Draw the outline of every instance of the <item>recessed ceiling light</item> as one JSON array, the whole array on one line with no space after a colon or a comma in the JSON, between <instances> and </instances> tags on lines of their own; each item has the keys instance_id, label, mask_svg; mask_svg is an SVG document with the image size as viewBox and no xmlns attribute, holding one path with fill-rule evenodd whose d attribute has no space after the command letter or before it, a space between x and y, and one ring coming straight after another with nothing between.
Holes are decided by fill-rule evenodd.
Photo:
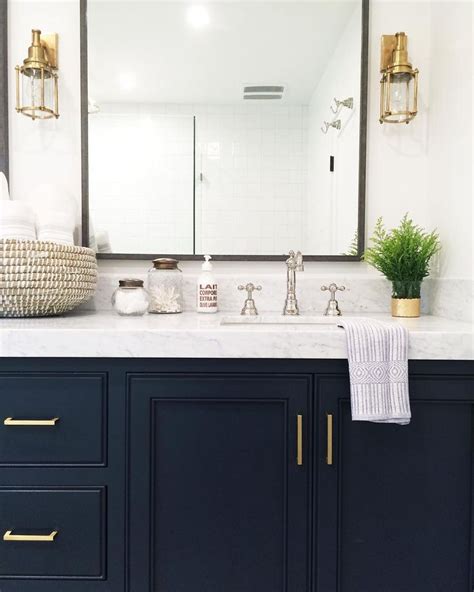
<instances>
[{"instance_id":1,"label":"recessed ceiling light","mask_svg":"<svg viewBox=\"0 0 474 592\"><path fill-rule=\"evenodd\" d=\"M119 85L122 91L130 91L136 89L136 78L134 74L130 72L120 72L118 79Z\"/></svg>"},{"instance_id":2,"label":"recessed ceiling light","mask_svg":"<svg viewBox=\"0 0 474 592\"><path fill-rule=\"evenodd\" d=\"M195 28L201 28L209 25L210 21L209 13L205 7L201 5L193 5L188 8L187 15L187 20L190 25Z\"/></svg>"}]
</instances>

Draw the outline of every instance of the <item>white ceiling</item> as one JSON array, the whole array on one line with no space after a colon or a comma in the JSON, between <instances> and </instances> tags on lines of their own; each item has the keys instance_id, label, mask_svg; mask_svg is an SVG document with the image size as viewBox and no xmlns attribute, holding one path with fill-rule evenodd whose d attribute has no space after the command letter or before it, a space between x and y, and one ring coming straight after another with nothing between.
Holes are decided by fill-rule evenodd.
<instances>
[{"instance_id":1,"label":"white ceiling","mask_svg":"<svg viewBox=\"0 0 474 592\"><path fill-rule=\"evenodd\" d=\"M242 89L245 84L268 85L286 85L285 102L307 103L345 26L360 0L217 1L206 3L195 2L208 14L209 24L196 28L189 24L188 11L195 3L156 0L124 1L88 0L88 40L89 96L99 102L220 103L242 102Z\"/></svg>"}]
</instances>

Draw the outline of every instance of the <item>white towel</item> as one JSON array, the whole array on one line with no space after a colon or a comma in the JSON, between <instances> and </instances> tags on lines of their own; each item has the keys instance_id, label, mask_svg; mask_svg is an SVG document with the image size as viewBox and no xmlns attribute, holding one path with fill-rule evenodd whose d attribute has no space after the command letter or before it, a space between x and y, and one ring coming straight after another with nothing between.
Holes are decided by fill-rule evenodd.
<instances>
[{"instance_id":1,"label":"white towel","mask_svg":"<svg viewBox=\"0 0 474 592\"><path fill-rule=\"evenodd\" d=\"M370 319L343 319L339 320L339 325L346 330L350 379L352 419L356 421L367 421L379 423L395 423L406 426L411 420L408 380L408 331L402 326L395 323L390 324Z\"/></svg>"},{"instance_id":2,"label":"white towel","mask_svg":"<svg viewBox=\"0 0 474 592\"><path fill-rule=\"evenodd\" d=\"M66 245L74 245L74 240L73 236L74 230L74 222L70 213L66 212L46 210L36 214L36 227L38 240L51 242Z\"/></svg>"},{"instance_id":3,"label":"white towel","mask_svg":"<svg viewBox=\"0 0 474 592\"><path fill-rule=\"evenodd\" d=\"M25 196L27 201L36 213L36 228L38 240L47 241L67 245L74 245L74 231L78 217L76 200L66 189L61 186L52 184L41 184L36 186Z\"/></svg>"},{"instance_id":4,"label":"white towel","mask_svg":"<svg viewBox=\"0 0 474 592\"><path fill-rule=\"evenodd\" d=\"M0 239L36 240L36 236L34 214L29 205L23 202L8 200L0 200Z\"/></svg>"}]
</instances>

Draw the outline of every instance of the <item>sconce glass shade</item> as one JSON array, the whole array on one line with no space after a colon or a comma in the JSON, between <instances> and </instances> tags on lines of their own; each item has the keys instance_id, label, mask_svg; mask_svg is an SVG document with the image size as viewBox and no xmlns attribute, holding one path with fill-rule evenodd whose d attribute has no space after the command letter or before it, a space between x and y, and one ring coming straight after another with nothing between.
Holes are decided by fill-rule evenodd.
<instances>
[{"instance_id":1,"label":"sconce glass shade","mask_svg":"<svg viewBox=\"0 0 474 592\"><path fill-rule=\"evenodd\" d=\"M380 108L380 123L409 123L417 114L418 86L418 70L413 68L408 60L407 45L407 38L405 33L398 33L394 36L382 36L381 83Z\"/></svg>"},{"instance_id":2,"label":"sconce glass shade","mask_svg":"<svg viewBox=\"0 0 474 592\"><path fill-rule=\"evenodd\" d=\"M59 118L58 103L58 77L56 71L49 63L46 49L42 45L40 36L41 32L33 29L33 42L29 49L29 54L22 66L16 66L16 111L34 119Z\"/></svg>"},{"instance_id":3,"label":"sconce glass shade","mask_svg":"<svg viewBox=\"0 0 474 592\"><path fill-rule=\"evenodd\" d=\"M381 99L380 122L393 123L409 123L417 114L418 75L418 71L416 69L411 73L393 73L388 72L383 75L381 82Z\"/></svg>"}]
</instances>

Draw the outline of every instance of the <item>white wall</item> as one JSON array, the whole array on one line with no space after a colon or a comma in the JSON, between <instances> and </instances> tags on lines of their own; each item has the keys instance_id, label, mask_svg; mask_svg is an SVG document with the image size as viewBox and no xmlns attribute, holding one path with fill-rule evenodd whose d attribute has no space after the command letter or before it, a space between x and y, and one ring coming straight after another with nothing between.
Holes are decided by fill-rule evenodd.
<instances>
[{"instance_id":1,"label":"white wall","mask_svg":"<svg viewBox=\"0 0 474 592\"><path fill-rule=\"evenodd\" d=\"M471 32L458 25L459 15L453 8L456 2L437 2L423 1L397 2L371 0L370 35L367 200L367 223L370 230L378 216L383 215L389 225L396 224L405 211L409 211L418 223L429 226L436 224L441 228L445 254L442 265L443 276L471 277L472 262L467 255L472 238L472 227L460 220L462 212L470 212L472 199L471 180L456 181L456 195L449 194L450 207L445 207L446 190L441 187L441 175L432 151L442 145L444 155L457 149L462 116L451 109L442 113L446 100L438 98L448 84L454 84L453 93L466 94L466 100L472 104L471 76L467 71L457 78L450 70L455 67L451 61L431 77L436 65L432 57L444 48L450 48L454 59L465 65L466 59L462 46L471 43ZM13 89L13 67L24 55L31 27L36 26L61 34L61 119L57 122L32 122L14 114L12 95L10 99L11 130L10 134L12 187L17 197L31 185L31 170L36 170L39 178L50 178L67 183L70 190L79 197L80 180L79 37L78 0L51 2L10 0L10 55L11 89ZM408 33L410 57L420 70L420 113L410 125L379 125L378 120L379 92L379 42L381 34L395 32L402 29ZM364 264L315 264L307 265L307 270L336 270L340 272L367 273ZM434 31L446 26L448 38L434 54ZM252 263L235 264L228 263L220 265L219 269L245 268L250 274ZM281 264L264 263L265 270L281 270ZM431 130L439 136L430 152ZM430 182L430 175L436 169L439 183ZM464 239L455 236L463 228ZM454 196L458 201L455 208L451 207ZM254 269L263 267L256 264Z\"/></svg>"},{"instance_id":2,"label":"white wall","mask_svg":"<svg viewBox=\"0 0 474 592\"><path fill-rule=\"evenodd\" d=\"M40 0L8 0L9 92L10 160L10 187L13 199L23 199L34 190L35 186L42 183L53 183L62 187L65 193L71 194L79 204L81 197L81 138L80 109L80 59L79 2L75 0L66 0L45 2ZM59 91L59 104L60 116L58 120L34 121L15 112L15 65L21 64L31 43L31 31L34 27L46 32L58 32L60 37L59 46L59 66L60 70Z\"/></svg>"},{"instance_id":3,"label":"white wall","mask_svg":"<svg viewBox=\"0 0 474 592\"><path fill-rule=\"evenodd\" d=\"M370 22L368 122L367 179L367 229L371 231L378 217L382 215L388 226L396 225L406 211L421 225L430 225L430 212L427 177L428 167L428 138L431 63L431 41L430 37L432 1L408 2L377 1L372 6ZM380 38L382 34L393 34L398 31L405 31L408 36L408 51L414 66L420 69L419 90L419 114L409 125L379 124L380 87L379 79Z\"/></svg>"},{"instance_id":4,"label":"white wall","mask_svg":"<svg viewBox=\"0 0 474 592\"><path fill-rule=\"evenodd\" d=\"M473 79L473 3L466 2L451 2L448 15L442 3L434 3L432 8L431 35L432 63L429 114L428 171L428 197L431 223L438 228L443 242L443 249L440 255L440 275L450 277L469 277L473 279L474 265L473 250L474 246L473 235L474 222L473 215L473 126L472 109L474 104L472 91Z\"/></svg>"}]
</instances>

